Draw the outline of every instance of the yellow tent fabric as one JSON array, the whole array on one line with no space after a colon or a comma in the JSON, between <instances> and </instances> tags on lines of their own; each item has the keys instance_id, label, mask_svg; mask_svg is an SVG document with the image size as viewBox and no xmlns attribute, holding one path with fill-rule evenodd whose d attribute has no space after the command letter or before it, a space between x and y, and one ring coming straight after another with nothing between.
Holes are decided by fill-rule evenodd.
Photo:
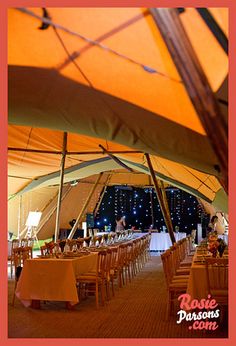
<instances>
[{"instance_id":1,"label":"yellow tent fabric","mask_svg":"<svg viewBox=\"0 0 236 346\"><path fill-rule=\"evenodd\" d=\"M44 13L41 8L9 9L8 19L9 107L9 148L62 151L63 130L68 132L68 151L84 152L83 155L67 155L66 168L85 162L105 157L98 145L103 145L107 150L120 152L117 156L135 169L142 170L146 165L143 152L151 153L155 171L165 180L179 184L202 194L209 201L213 201L222 189L217 179L220 175L218 161L165 44L148 10L141 8L47 8L48 15L55 26L50 25L44 30L39 30ZM214 92L218 91L227 76L228 70L228 57L214 36L194 8L187 8L180 17L206 75ZM61 155L11 150L9 154L9 194L14 195L37 178L48 175L59 170ZM211 8L210 11L227 37L228 10L224 8ZM133 150L141 153L127 153ZM94 154L86 152L100 152Z\"/></svg>"}]
</instances>

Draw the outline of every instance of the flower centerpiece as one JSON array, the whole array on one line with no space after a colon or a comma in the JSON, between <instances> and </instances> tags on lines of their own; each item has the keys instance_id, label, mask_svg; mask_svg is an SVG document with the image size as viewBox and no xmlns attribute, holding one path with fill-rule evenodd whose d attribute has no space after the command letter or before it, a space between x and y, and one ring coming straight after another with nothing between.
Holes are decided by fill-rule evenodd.
<instances>
[{"instance_id":1,"label":"flower centerpiece","mask_svg":"<svg viewBox=\"0 0 236 346\"><path fill-rule=\"evenodd\" d=\"M219 256L222 257L225 249L226 248L226 244L223 239L219 238L218 237L216 232L210 232L208 236L208 251L211 252L213 257L216 257L218 252L219 252Z\"/></svg>"},{"instance_id":2,"label":"flower centerpiece","mask_svg":"<svg viewBox=\"0 0 236 346\"><path fill-rule=\"evenodd\" d=\"M215 232L210 232L208 235L208 246L207 248L209 252L211 252L213 257L216 257L217 255L217 254L219 243L217 240L218 236L217 238L217 233Z\"/></svg>"},{"instance_id":3,"label":"flower centerpiece","mask_svg":"<svg viewBox=\"0 0 236 346\"><path fill-rule=\"evenodd\" d=\"M219 244L217 240L213 242L210 242L208 245L208 251L211 252L213 257L216 257L217 255L218 248Z\"/></svg>"}]
</instances>

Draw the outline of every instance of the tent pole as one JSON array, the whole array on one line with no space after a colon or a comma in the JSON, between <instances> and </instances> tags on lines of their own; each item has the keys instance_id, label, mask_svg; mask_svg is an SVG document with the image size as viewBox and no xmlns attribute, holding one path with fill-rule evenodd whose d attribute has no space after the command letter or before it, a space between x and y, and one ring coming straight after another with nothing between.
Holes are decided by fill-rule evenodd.
<instances>
[{"instance_id":1,"label":"tent pole","mask_svg":"<svg viewBox=\"0 0 236 346\"><path fill-rule=\"evenodd\" d=\"M173 244L176 242L173 230L173 227L171 219L167 209L164 202L162 193L157 181L155 174L150 158L149 154L145 153L145 155L149 169L153 182L160 207L166 224L172 243Z\"/></svg>"},{"instance_id":2,"label":"tent pole","mask_svg":"<svg viewBox=\"0 0 236 346\"><path fill-rule=\"evenodd\" d=\"M161 180L159 180L161 190L164 204L169 218L171 221L171 217L169 207L167 198L165 189L164 182Z\"/></svg>"},{"instance_id":3,"label":"tent pole","mask_svg":"<svg viewBox=\"0 0 236 346\"><path fill-rule=\"evenodd\" d=\"M221 173L226 193L228 190L228 135L227 124L220 109L219 104L213 92L205 74L201 66L178 14L177 9L171 8L149 8L150 12L160 32L178 71L181 77L188 94L210 141L212 147L220 165L220 168L216 161L215 167L216 173Z\"/></svg>"},{"instance_id":4,"label":"tent pole","mask_svg":"<svg viewBox=\"0 0 236 346\"><path fill-rule=\"evenodd\" d=\"M109 174L104 186L104 188L99 198L99 200L96 207L95 208L94 212L93 213L95 218L99 209L104 196L109 182L111 178L112 174Z\"/></svg>"},{"instance_id":5,"label":"tent pole","mask_svg":"<svg viewBox=\"0 0 236 346\"><path fill-rule=\"evenodd\" d=\"M155 227L154 223L155 224L154 216L153 205L152 195L152 191L151 188L149 192L150 194L151 210L152 226L153 229ZM149 185L152 186L151 182L151 178L152 177L148 176L149 181Z\"/></svg>"},{"instance_id":6,"label":"tent pole","mask_svg":"<svg viewBox=\"0 0 236 346\"><path fill-rule=\"evenodd\" d=\"M100 180L103 175L103 172L101 172L98 176L95 183L88 196L82 209L79 214L73 227L69 235L68 234L68 239L72 239L75 232L79 223L80 222L83 215L90 201L97 186Z\"/></svg>"},{"instance_id":7,"label":"tent pole","mask_svg":"<svg viewBox=\"0 0 236 346\"><path fill-rule=\"evenodd\" d=\"M26 152L39 153L53 154L53 155L57 154L61 154L63 153L62 151L44 150L35 149L25 148L8 147L8 151ZM69 151L68 150L67 155L85 155L85 154L89 155L93 155L97 154L100 155L104 153L100 151ZM137 153L142 153L142 151L136 150L125 150L121 151L117 150L118 151L109 151L109 153L114 154L127 154L132 153L130 154Z\"/></svg>"},{"instance_id":8,"label":"tent pole","mask_svg":"<svg viewBox=\"0 0 236 346\"><path fill-rule=\"evenodd\" d=\"M54 241L56 242L58 238L59 233L60 221L60 216L61 202L63 186L64 175L65 161L66 157L67 141L67 132L64 132L63 141L63 147L61 163L60 178L60 182L59 189L57 206L56 219L55 232Z\"/></svg>"}]
</instances>

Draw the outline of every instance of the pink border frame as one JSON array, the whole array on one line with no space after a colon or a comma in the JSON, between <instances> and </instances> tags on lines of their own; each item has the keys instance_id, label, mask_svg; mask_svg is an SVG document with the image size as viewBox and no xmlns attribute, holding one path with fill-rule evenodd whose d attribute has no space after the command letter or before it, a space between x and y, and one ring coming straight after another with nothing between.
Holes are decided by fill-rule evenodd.
<instances>
[{"instance_id":1,"label":"pink border frame","mask_svg":"<svg viewBox=\"0 0 236 346\"><path fill-rule=\"evenodd\" d=\"M236 67L236 60L233 54L236 50L236 2L232 0L220 0L188 1L184 0L180 1L173 0L147 1L124 0L108 1L80 0L74 1L66 0L54 1L50 0L42 1L6 1L2 0L0 4L0 21L1 25L0 36L0 91L0 117L1 121L0 132L0 152L1 156L0 183L1 198L0 199L0 215L1 229L3 233L3 237L0 243L1 265L0 295L1 299L0 324L0 340L2 345L31 345L33 341L35 345L41 344L50 345L64 345L65 340L61 339L8 339L7 288L7 274L5 262L7 255L7 248L6 244L7 238L7 197L7 8L16 6L21 7L41 7L45 6L52 7L156 7L228 7L230 10L230 63L229 86L229 97L230 101L229 114L229 183L230 188L229 199L230 239L230 244L233 244L235 238L236 220L233 206L236 194L236 186L234 178L236 170L236 161L233 157L233 148L235 148L234 130L236 125L235 115L236 109L236 98L232 96L236 89L235 71ZM230 287L229 330L229 339L223 339L182 339L178 338L174 339L125 339L127 343L130 345L151 345L160 344L173 345L173 343L192 345L197 344L201 341L201 345L209 344L220 345L235 345L236 341L236 329L233 324L234 320L234 311L233 307L236 306L235 297L231 292L236 292L235 286L236 278L233 278L233 268L235 261L236 251L230 251ZM71 346L78 343L91 345L95 342L99 345L109 345L107 344L119 345L123 343L124 339L68 339Z\"/></svg>"}]
</instances>

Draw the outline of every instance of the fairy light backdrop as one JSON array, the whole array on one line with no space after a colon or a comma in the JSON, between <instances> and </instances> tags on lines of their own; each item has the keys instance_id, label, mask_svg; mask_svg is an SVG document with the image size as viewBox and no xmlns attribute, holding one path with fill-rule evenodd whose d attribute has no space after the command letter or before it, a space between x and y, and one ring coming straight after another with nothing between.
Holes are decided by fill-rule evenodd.
<instances>
[{"instance_id":1,"label":"fairy light backdrop","mask_svg":"<svg viewBox=\"0 0 236 346\"><path fill-rule=\"evenodd\" d=\"M127 228L131 228L133 225L137 229L143 230L152 228L155 229L162 230L165 225L159 204L155 192L153 188L141 188L121 186L113 186L107 188L105 194L95 219L95 228L104 229L106 225L111 230L115 230L115 217L118 215L125 215L126 219ZM193 196L179 189L172 187L174 188L165 188L174 229L177 225L180 231L189 232L193 229L197 229L197 224L201 223L201 220L203 211L196 198Z\"/></svg>"}]
</instances>

